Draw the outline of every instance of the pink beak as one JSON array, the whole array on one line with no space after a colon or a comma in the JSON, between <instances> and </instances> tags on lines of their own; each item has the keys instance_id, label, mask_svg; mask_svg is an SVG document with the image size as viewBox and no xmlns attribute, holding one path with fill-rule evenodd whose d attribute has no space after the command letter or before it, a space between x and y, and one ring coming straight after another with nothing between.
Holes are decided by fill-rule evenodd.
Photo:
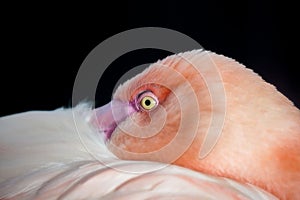
<instances>
[{"instance_id":1,"label":"pink beak","mask_svg":"<svg viewBox=\"0 0 300 200\"><path fill-rule=\"evenodd\" d=\"M127 102L123 102L119 100L112 100L111 102L101 107L95 109L96 115L96 119L92 121L94 121L99 130L103 131L106 137L106 139L110 139L111 136L113 132L118 125L120 123L125 120L128 116L136 111L132 105L131 104Z\"/></svg>"}]
</instances>

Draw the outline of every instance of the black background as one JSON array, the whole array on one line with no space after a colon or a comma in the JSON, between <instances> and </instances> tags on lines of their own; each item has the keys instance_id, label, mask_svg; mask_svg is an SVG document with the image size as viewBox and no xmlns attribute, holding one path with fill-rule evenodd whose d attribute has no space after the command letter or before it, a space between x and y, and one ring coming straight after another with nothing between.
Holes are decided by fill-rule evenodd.
<instances>
[{"instance_id":1,"label":"black background","mask_svg":"<svg viewBox=\"0 0 300 200\"><path fill-rule=\"evenodd\" d=\"M71 3L67 5L57 4L20 4L16 2L10 5L2 5L1 22L1 116L31 110L51 110L63 106L67 107L71 105L71 99L73 83L78 69L85 58L91 50L104 40L113 35L132 28L151 26L165 27L179 31L198 41L205 49L234 58L261 75L268 82L273 84L300 108L298 60L299 55L296 45L299 41L296 32L299 22L296 12L297 7L287 2L261 1L257 0L232 2L207 1L175 1L115 2L95 4L81 3ZM130 53L113 63L105 74L106 78L101 79L98 95L97 105L102 105L110 100L112 90L117 79L112 77L120 77L124 70L142 63L153 62L168 55L168 53L155 50L144 50Z\"/></svg>"}]
</instances>

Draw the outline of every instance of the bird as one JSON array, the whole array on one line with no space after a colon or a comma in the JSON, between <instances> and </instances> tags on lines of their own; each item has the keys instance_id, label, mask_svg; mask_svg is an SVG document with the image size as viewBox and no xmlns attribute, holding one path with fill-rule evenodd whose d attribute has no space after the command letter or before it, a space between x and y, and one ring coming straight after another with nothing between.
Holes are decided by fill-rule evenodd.
<instances>
[{"instance_id":1,"label":"bird","mask_svg":"<svg viewBox=\"0 0 300 200\"><path fill-rule=\"evenodd\" d=\"M273 194L281 199L300 199L300 113L298 108L272 85L264 81L260 76L233 59L209 51L195 50L170 56L153 64L142 73L124 83L116 91L110 103L95 110L96 114L94 121L106 135L106 143L111 152L121 159L136 160L146 160L170 163L211 175L229 178L244 183L251 183Z\"/></svg>"},{"instance_id":2,"label":"bird","mask_svg":"<svg viewBox=\"0 0 300 200\"><path fill-rule=\"evenodd\" d=\"M145 199L149 198L202 199L299 199L300 195L298 187L300 180L300 112L287 98L256 74L234 60L205 50L195 50L170 56L151 65L143 72L118 87L111 102L99 108L94 108L88 103L82 103L73 108L63 108L52 111L33 111L0 117L0 199Z\"/></svg>"}]
</instances>

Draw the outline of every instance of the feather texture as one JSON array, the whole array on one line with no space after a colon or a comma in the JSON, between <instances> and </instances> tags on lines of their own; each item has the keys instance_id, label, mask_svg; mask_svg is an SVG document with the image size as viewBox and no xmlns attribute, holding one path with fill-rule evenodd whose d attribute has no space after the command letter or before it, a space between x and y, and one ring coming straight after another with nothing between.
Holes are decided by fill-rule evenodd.
<instances>
[{"instance_id":1,"label":"feather texture","mask_svg":"<svg viewBox=\"0 0 300 200\"><path fill-rule=\"evenodd\" d=\"M28 112L0 118L0 142L1 146L0 157L1 161L0 166L1 181L0 186L0 199L118 199L202 199L277 199L260 189L251 185L238 183L228 179L214 177L176 166L159 163L142 161L129 161L119 160L107 150L102 135L87 123L92 115L92 110L85 105L80 105L73 109L63 109L47 112Z\"/></svg>"}]
</instances>

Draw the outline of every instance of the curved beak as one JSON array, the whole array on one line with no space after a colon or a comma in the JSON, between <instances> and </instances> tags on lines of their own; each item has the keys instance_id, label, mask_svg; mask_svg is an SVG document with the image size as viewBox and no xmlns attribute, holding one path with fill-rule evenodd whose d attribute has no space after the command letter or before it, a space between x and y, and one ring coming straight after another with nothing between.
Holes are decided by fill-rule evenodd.
<instances>
[{"instance_id":1,"label":"curved beak","mask_svg":"<svg viewBox=\"0 0 300 200\"><path fill-rule=\"evenodd\" d=\"M111 136L113 132L118 125L120 123L126 119L129 115L135 112L135 110L131 104L127 102L125 102L118 100L112 100L112 101L105 105L101 107L94 109L95 113L95 119L93 119L93 121L96 125L100 131L104 132L105 136L107 140L110 139Z\"/></svg>"}]
</instances>

